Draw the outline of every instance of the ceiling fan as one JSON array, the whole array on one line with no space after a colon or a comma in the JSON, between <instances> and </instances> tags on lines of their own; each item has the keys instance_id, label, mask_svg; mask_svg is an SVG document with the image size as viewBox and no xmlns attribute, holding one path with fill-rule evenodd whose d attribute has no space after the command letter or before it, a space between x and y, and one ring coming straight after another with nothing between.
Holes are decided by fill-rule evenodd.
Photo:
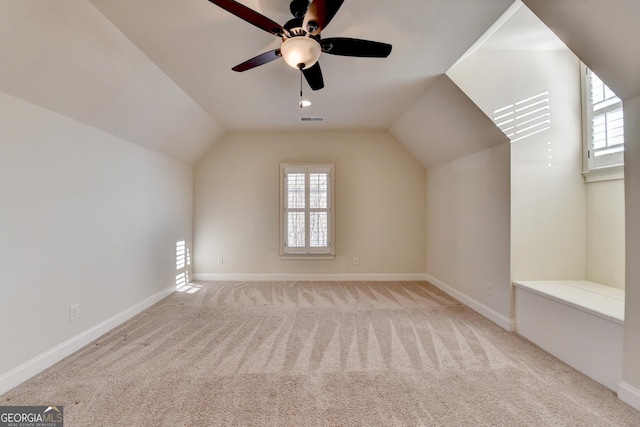
<instances>
[{"instance_id":1,"label":"ceiling fan","mask_svg":"<svg viewBox=\"0 0 640 427\"><path fill-rule=\"evenodd\" d=\"M295 17L282 26L261 14L233 0L208 0L220 7L255 26L278 37L281 37L283 42L280 48L263 53L232 68L233 71L242 72L260 66L280 58L293 68L301 70L310 86L314 90L322 89L324 85L322 73L318 60L322 52L334 55L360 57L385 58L390 54L393 47L389 44L366 40L340 37L321 39L321 32L329 23L345 0L291 0L290 11Z\"/></svg>"}]
</instances>

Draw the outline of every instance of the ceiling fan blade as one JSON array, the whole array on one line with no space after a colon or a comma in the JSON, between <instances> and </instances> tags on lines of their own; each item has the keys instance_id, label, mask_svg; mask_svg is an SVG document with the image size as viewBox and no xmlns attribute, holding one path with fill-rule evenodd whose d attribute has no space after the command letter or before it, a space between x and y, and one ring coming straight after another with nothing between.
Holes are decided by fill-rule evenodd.
<instances>
[{"instance_id":1,"label":"ceiling fan blade","mask_svg":"<svg viewBox=\"0 0 640 427\"><path fill-rule=\"evenodd\" d=\"M279 37L286 33L286 30L280 25L270 19L259 13L233 0L208 0L212 3L215 4L236 16L255 26Z\"/></svg>"},{"instance_id":2,"label":"ceiling fan blade","mask_svg":"<svg viewBox=\"0 0 640 427\"><path fill-rule=\"evenodd\" d=\"M240 72L246 71L253 68L260 66L275 60L281 58L280 48L272 51L266 52L248 60L232 68L233 71Z\"/></svg>"},{"instance_id":3,"label":"ceiling fan blade","mask_svg":"<svg viewBox=\"0 0 640 427\"><path fill-rule=\"evenodd\" d=\"M311 89L315 91L324 88L324 83L322 73L319 62L315 62L317 63L311 67L307 69L302 70L303 73Z\"/></svg>"},{"instance_id":4,"label":"ceiling fan blade","mask_svg":"<svg viewBox=\"0 0 640 427\"><path fill-rule=\"evenodd\" d=\"M317 35L325 28L335 15L345 0L313 0L309 6L303 20L303 28L308 31L312 35ZM308 27L311 23L311 28Z\"/></svg>"},{"instance_id":5,"label":"ceiling fan blade","mask_svg":"<svg viewBox=\"0 0 640 427\"><path fill-rule=\"evenodd\" d=\"M390 44L366 40L347 38L329 38L320 40L322 51L329 54L345 56L360 57L366 57L385 58L391 53L392 47Z\"/></svg>"}]
</instances>

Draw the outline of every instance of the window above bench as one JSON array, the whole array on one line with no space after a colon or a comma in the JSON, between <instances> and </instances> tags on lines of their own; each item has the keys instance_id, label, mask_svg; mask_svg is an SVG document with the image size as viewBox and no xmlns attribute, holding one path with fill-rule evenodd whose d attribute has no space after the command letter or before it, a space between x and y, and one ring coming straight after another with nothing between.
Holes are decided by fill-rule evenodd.
<instances>
[{"instance_id":1,"label":"window above bench","mask_svg":"<svg viewBox=\"0 0 640 427\"><path fill-rule=\"evenodd\" d=\"M622 179L624 175L624 118L623 103L611 89L591 70L582 64L581 68L582 72L583 128L583 174L587 182L615 179Z\"/></svg>"}]
</instances>

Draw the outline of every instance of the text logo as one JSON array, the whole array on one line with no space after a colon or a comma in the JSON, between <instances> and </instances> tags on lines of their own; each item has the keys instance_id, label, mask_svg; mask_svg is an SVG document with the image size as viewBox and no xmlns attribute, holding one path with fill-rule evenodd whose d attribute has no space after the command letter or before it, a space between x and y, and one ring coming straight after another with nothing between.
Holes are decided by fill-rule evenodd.
<instances>
[{"instance_id":1,"label":"text logo","mask_svg":"<svg viewBox=\"0 0 640 427\"><path fill-rule=\"evenodd\" d=\"M0 406L0 427L63 427L64 421L63 406Z\"/></svg>"}]
</instances>

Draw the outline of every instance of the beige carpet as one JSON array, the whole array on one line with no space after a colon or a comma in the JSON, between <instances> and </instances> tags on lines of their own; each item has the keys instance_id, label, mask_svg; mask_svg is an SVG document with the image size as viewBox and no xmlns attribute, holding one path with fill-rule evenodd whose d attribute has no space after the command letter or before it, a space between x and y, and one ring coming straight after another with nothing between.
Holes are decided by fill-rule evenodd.
<instances>
[{"instance_id":1,"label":"beige carpet","mask_svg":"<svg viewBox=\"0 0 640 427\"><path fill-rule=\"evenodd\" d=\"M424 282L219 282L195 284L188 292L177 293L0 398L1 405L64 405L65 426L434 426L640 426L640 413L620 402L614 394L513 333L508 333Z\"/></svg>"}]
</instances>

